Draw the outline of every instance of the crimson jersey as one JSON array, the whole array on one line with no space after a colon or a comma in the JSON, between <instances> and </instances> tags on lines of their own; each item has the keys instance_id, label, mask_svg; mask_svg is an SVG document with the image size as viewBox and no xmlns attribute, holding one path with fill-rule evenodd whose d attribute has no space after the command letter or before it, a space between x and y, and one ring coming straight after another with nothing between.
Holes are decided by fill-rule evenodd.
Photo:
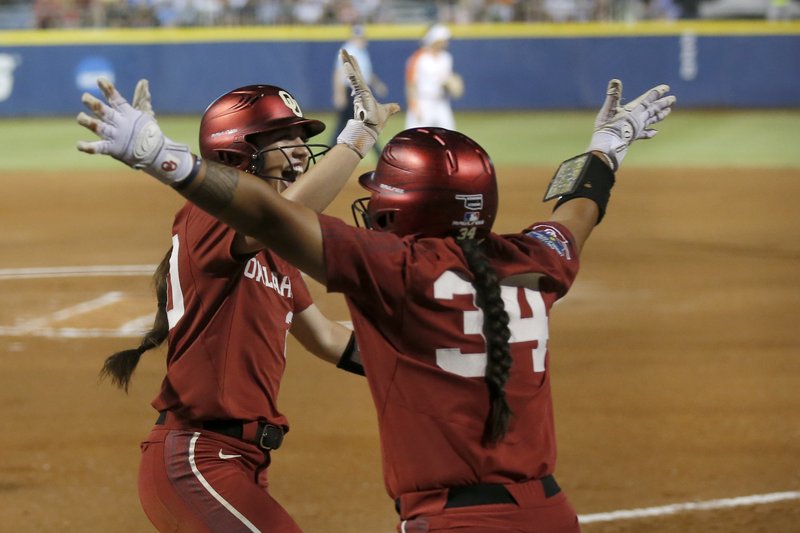
<instances>
[{"instance_id":1,"label":"crimson jersey","mask_svg":"<svg viewBox=\"0 0 800 533\"><path fill-rule=\"evenodd\" d=\"M540 478L554 471L556 450L547 351L549 309L570 287L579 267L571 234L562 226L552 223L535 224L520 234L500 236L492 233L486 240L486 252L501 281L502 297L510 319L512 366L505 391L513 416L508 434L496 447L482 448L481 439L489 409L489 392L484 380L486 357L482 332L483 314L475 304L471 277L459 246L451 239L400 238L392 234L355 228L321 214L328 290L346 294L362 359L377 411L380 429L385 483L392 499L405 493L480 483L515 483Z\"/></svg>"},{"instance_id":2,"label":"crimson jersey","mask_svg":"<svg viewBox=\"0 0 800 533\"><path fill-rule=\"evenodd\" d=\"M188 202L177 214L173 226L173 248L170 260L168 317L170 325L166 375L160 393L151 404L158 410L171 410L181 417L198 421L214 419L265 420L276 425L288 426L276 403L285 364L286 338L294 315L306 309L313 302L298 270L266 249L242 259L231 255L231 248L235 234L232 229Z\"/></svg>"}]
</instances>

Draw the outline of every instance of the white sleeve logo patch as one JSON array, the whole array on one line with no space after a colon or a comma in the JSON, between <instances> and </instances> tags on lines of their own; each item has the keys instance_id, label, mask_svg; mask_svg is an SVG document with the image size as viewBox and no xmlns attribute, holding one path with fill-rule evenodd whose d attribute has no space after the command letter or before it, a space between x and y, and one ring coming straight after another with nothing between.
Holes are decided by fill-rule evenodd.
<instances>
[{"instance_id":1,"label":"white sleeve logo patch","mask_svg":"<svg viewBox=\"0 0 800 533\"><path fill-rule=\"evenodd\" d=\"M571 260L571 256L569 248L568 241L559 230L552 226L546 225L536 225L526 235L536 239L543 243L561 256L566 258L567 260Z\"/></svg>"}]
</instances>

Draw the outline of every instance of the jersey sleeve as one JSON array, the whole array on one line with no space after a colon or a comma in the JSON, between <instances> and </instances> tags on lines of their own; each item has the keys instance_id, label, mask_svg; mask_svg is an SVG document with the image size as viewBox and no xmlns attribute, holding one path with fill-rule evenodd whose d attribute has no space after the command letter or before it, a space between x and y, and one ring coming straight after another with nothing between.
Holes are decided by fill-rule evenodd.
<instances>
[{"instance_id":1,"label":"jersey sleeve","mask_svg":"<svg viewBox=\"0 0 800 533\"><path fill-rule=\"evenodd\" d=\"M579 258L573 235L565 226L554 222L537 222L522 231L517 238L517 245L524 249L526 254L536 262L539 272L544 276L541 282L542 289L548 292L556 293L558 299L563 297L570 288L576 277L579 267Z\"/></svg>"},{"instance_id":2,"label":"jersey sleeve","mask_svg":"<svg viewBox=\"0 0 800 533\"><path fill-rule=\"evenodd\" d=\"M187 211L184 222L184 237L187 241L187 250L191 250L193 259L203 271L223 274L240 267L243 261L247 259L234 257L231 253L232 246L236 233L233 229L198 208L192 206Z\"/></svg>"},{"instance_id":3,"label":"jersey sleeve","mask_svg":"<svg viewBox=\"0 0 800 533\"><path fill-rule=\"evenodd\" d=\"M319 214L320 225L322 230L326 276L326 285L329 292L339 292L345 294L362 308L386 317L394 317L401 316L405 290L405 266L407 259L407 248L402 239L390 233L368 230L347 225L339 219Z\"/></svg>"},{"instance_id":4,"label":"jersey sleeve","mask_svg":"<svg viewBox=\"0 0 800 533\"><path fill-rule=\"evenodd\" d=\"M292 292L294 305L293 313L296 315L309 307L313 302L309 289L299 270L293 268L293 272L291 275Z\"/></svg>"}]
</instances>

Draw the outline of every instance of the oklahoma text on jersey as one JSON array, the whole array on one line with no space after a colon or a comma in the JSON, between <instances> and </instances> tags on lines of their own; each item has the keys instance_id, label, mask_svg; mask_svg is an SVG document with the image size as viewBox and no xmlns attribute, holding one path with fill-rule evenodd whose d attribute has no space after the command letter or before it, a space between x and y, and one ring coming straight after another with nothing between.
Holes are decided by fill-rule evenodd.
<instances>
[{"instance_id":1,"label":"oklahoma text on jersey","mask_svg":"<svg viewBox=\"0 0 800 533\"><path fill-rule=\"evenodd\" d=\"M267 267L259 262L256 257L252 257L245 266L244 273L245 278L253 279L267 287L270 287L282 296L288 298L292 298L291 282L289 276L282 276L279 278L275 273L270 271Z\"/></svg>"}]
</instances>

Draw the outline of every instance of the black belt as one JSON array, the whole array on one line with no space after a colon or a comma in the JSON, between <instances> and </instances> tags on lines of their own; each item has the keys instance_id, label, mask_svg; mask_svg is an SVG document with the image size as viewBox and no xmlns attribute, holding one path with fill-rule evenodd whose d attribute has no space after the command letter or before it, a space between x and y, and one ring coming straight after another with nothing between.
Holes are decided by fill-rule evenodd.
<instances>
[{"instance_id":1,"label":"black belt","mask_svg":"<svg viewBox=\"0 0 800 533\"><path fill-rule=\"evenodd\" d=\"M504 485L496 484L481 484L477 485L453 487L448 490L448 497L444 508L452 508L491 504L508 503L516 504L516 501ZM539 479L542 484L544 491L545 497L549 498L559 493L561 490L552 474Z\"/></svg>"},{"instance_id":2,"label":"black belt","mask_svg":"<svg viewBox=\"0 0 800 533\"><path fill-rule=\"evenodd\" d=\"M253 443L261 449L267 451L272 450L276 450L281 446L284 436L284 432L282 427L262 422L246 422L230 420L212 420L195 423L203 429ZM166 422L168 411L160 411L155 425L162 425Z\"/></svg>"},{"instance_id":3,"label":"black belt","mask_svg":"<svg viewBox=\"0 0 800 533\"><path fill-rule=\"evenodd\" d=\"M453 508L493 504L516 504L516 501L503 484L479 484L475 485L453 487L449 488L445 508ZM543 487L545 497L549 498L558 494L561 490L555 479L551 474L539 479ZM398 498L395 502L398 513L400 512L400 501Z\"/></svg>"}]
</instances>

